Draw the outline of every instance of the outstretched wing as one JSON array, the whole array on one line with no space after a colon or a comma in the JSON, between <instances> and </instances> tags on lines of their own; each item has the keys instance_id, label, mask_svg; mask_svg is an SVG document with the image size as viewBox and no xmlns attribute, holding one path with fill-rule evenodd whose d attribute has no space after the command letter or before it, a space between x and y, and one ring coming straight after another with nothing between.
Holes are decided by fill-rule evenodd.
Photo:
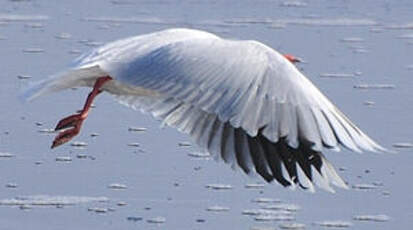
<instances>
[{"instance_id":1,"label":"outstretched wing","mask_svg":"<svg viewBox=\"0 0 413 230\"><path fill-rule=\"evenodd\" d=\"M276 51L256 41L240 41L226 40L215 37L203 37L170 42L138 54L127 62L102 68L124 84L140 87L158 92L161 96L148 103L151 106L142 106L144 99L136 101L126 96L122 100L151 112L156 116L164 119L166 123L192 135L200 145L214 155L219 156L226 162L240 166L247 174L254 170L268 181L275 180L284 185L299 184L305 187L309 187L314 177L314 169L324 178L339 186L345 186L334 170L321 153L323 147L338 149L340 145L354 151L368 150L375 151L384 150L360 130L327 99L310 81L299 72L297 68Z\"/></svg>"},{"instance_id":2,"label":"outstretched wing","mask_svg":"<svg viewBox=\"0 0 413 230\"><path fill-rule=\"evenodd\" d=\"M67 74L63 77L50 79L42 88L60 89L64 87L93 84L93 79L97 77L95 71L89 71L85 74L79 70L97 68L99 73L109 74L119 84L112 84L105 89L116 94L123 103L150 112L167 124L193 136L199 145L226 162L239 167L247 173L257 172L267 181L275 180L285 186L298 184L306 188L312 188L313 181L330 190L329 183L346 188L344 183L321 152L323 148L336 149L342 146L354 151L380 151L384 150L359 129L343 114L292 64L276 51L256 41L245 41L225 40L207 32L184 29L173 29L113 42L86 54L76 61L73 67L77 75ZM157 94L140 95L133 94L133 87L150 91ZM128 88L127 94L118 88Z\"/></svg>"}]
</instances>

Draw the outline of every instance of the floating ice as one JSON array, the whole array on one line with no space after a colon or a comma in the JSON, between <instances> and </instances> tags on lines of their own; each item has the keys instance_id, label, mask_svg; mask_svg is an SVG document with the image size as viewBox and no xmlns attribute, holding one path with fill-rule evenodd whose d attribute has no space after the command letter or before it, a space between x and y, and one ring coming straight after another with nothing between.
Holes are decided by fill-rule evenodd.
<instances>
[{"instance_id":1,"label":"floating ice","mask_svg":"<svg viewBox=\"0 0 413 230\"><path fill-rule=\"evenodd\" d=\"M8 152L0 152L0 158L10 158L15 156L15 155Z\"/></svg>"},{"instance_id":2,"label":"floating ice","mask_svg":"<svg viewBox=\"0 0 413 230\"><path fill-rule=\"evenodd\" d=\"M129 221L138 222L136 221L141 221L144 219L141 217L129 216L131 217L127 217L127 220Z\"/></svg>"},{"instance_id":3,"label":"floating ice","mask_svg":"<svg viewBox=\"0 0 413 230\"><path fill-rule=\"evenodd\" d=\"M178 146L183 147L188 147L193 145L189 142L180 142L179 141Z\"/></svg>"},{"instance_id":4,"label":"floating ice","mask_svg":"<svg viewBox=\"0 0 413 230\"><path fill-rule=\"evenodd\" d=\"M41 23L37 23L37 22L35 23L29 23L25 24L25 27L28 27L36 29L41 28L42 28L45 26Z\"/></svg>"},{"instance_id":5,"label":"floating ice","mask_svg":"<svg viewBox=\"0 0 413 230\"><path fill-rule=\"evenodd\" d=\"M147 24L158 24L163 25L174 24L174 22L168 22L156 17L123 17L125 18L117 17L85 17L83 20L91 22L103 22L122 23L128 23Z\"/></svg>"},{"instance_id":6,"label":"floating ice","mask_svg":"<svg viewBox=\"0 0 413 230\"><path fill-rule=\"evenodd\" d=\"M360 85L355 85L354 88L359 89L394 89L395 87L395 85L391 84L358 84Z\"/></svg>"},{"instance_id":7,"label":"floating ice","mask_svg":"<svg viewBox=\"0 0 413 230\"><path fill-rule=\"evenodd\" d=\"M153 217L155 218L151 218L146 221L149 223L160 224L166 222L166 218L162 217Z\"/></svg>"},{"instance_id":8,"label":"floating ice","mask_svg":"<svg viewBox=\"0 0 413 230\"><path fill-rule=\"evenodd\" d=\"M117 206L125 206L128 204L126 202L120 201L118 203L117 201Z\"/></svg>"},{"instance_id":9,"label":"floating ice","mask_svg":"<svg viewBox=\"0 0 413 230\"><path fill-rule=\"evenodd\" d=\"M283 210L276 210L258 209L247 209L242 211L242 215L258 216L259 215L292 215L293 213L294 212Z\"/></svg>"},{"instance_id":10,"label":"floating ice","mask_svg":"<svg viewBox=\"0 0 413 230\"><path fill-rule=\"evenodd\" d=\"M96 137L100 135L97 133L91 133L90 136L92 137Z\"/></svg>"},{"instance_id":11,"label":"floating ice","mask_svg":"<svg viewBox=\"0 0 413 230\"><path fill-rule=\"evenodd\" d=\"M109 211L108 208L96 207L91 207L87 209L89 210L88 211L94 212L97 213L107 213Z\"/></svg>"},{"instance_id":12,"label":"floating ice","mask_svg":"<svg viewBox=\"0 0 413 230\"><path fill-rule=\"evenodd\" d=\"M115 5L131 5L136 3L134 1L118 0L111 0L110 2Z\"/></svg>"},{"instance_id":13,"label":"floating ice","mask_svg":"<svg viewBox=\"0 0 413 230\"><path fill-rule=\"evenodd\" d=\"M281 201L282 200L271 198L255 198L257 199L253 199L252 202L259 203L280 203Z\"/></svg>"},{"instance_id":14,"label":"floating ice","mask_svg":"<svg viewBox=\"0 0 413 230\"><path fill-rule=\"evenodd\" d=\"M364 42L364 39L363 38L355 37L347 37L349 38L344 38L339 41L353 43L361 42Z\"/></svg>"},{"instance_id":15,"label":"floating ice","mask_svg":"<svg viewBox=\"0 0 413 230\"><path fill-rule=\"evenodd\" d=\"M351 186L353 187L351 188L358 190L368 190L377 189L378 187L377 185L371 184L356 184Z\"/></svg>"},{"instance_id":16,"label":"floating ice","mask_svg":"<svg viewBox=\"0 0 413 230\"><path fill-rule=\"evenodd\" d=\"M215 190L228 190L233 188L232 185L226 184L208 184L204 187Z\"/></svg>"},{"instance_id":17,"label":"floating ice","mask_svg":"<svg viewBox=\"0 0 413 230\"><path fill-rule=\"evenodd\" d=\"M291 215L258 215L254 217L255 222L256 221L291 221L295 220L295 217Z\"/></svg>"},{"instance_id":18,"label":"floating ice","mask_svg":"<svg viewBox=\"0 0 413 230\"><path fill-rule=\"evenodd\" d=\"M346 167L339 167L339 171L347 171L349 169Z\"/></svg>"},{"instance_id":19,"label":"floating ice","mask_svg":"<svg viewBox=\"0 0 413 230\"><path fill-rule=\"evenodd\" d=\"M275 204L273 205L269 205L263 206L264 209L277 210L283 210L288 211L295 212L301 209L300 206L293 204Z\"/></svg>"},{"instance_id":20,"label":"floating ice","mask_svg":"<svg viewBox=\"0 0 413 230\"><path fill-rule=\"evenodd\" d=\"M307 3L299 1L292 0L288 0L288 1L283 2L279 5L282 7L303 7L307 6Z\"/></svg>"},{"instance_id":21,"label":"floating ice","mask_svg":"<svg viewBox=\"0 0 413 230\"><path fill-rule=\"evenodd\" d=\"M209 26L226 28L227 27L242 26L236 24L223 21L217 20L203 20L197 23L197 24L201 26Z\"/></svg>"},{"instance_id":22,"label":"floating ice","mask_svg":"<svg viewBox=\"0 0 413 230\"><path fill-rule=\"evenodd\" d=\"M383 190L382 195L386 196L390 196L391 192L390 194L390 191L384 191Z\"/></svg>"},{"instance_id":23,"label":"floating ice","mask_svg":"<svg viewBox=\"0 0 413 230\"><path fill-rule=\"evenodd\" d=\"M88 144L86 142L76 141L74 143L73 141L70 145L74 147L86 147Z\"/></svg>"},{"instance_id":24,"label":"floating ice","mask_svg":"<svg viewBox=\"0 0 413 230\"><path fill-rule=\"evenodd\" d=\"M55 160L58 162L71 162L72 160L72 158L68 156L58 156L60 157L56 157Z\"/></svg>"},{"instance_id":25,"label":"floating ice","mask_svg":"<svg viewBox=\"0 0 413 230\"><path fill-rule=\"evenodd\" d=\"M362 104L369 106L371 106L375 104L375 102L373 101L364 101L364 103Z\"/></svg>"},{"instance_id":26,"label":"floating ice","mask_svg":"<svg viewBox=\"0 0 413 230\"><path fill-rule=\"evenodd\" d=\"M372 183L373 185L378 186L384 186L384 183L380 181L376 181Z\"/></svg>"},{"instance_id":27,"label":"floating ice","mask_svg":"<svg viewBox=\"0 0 413 230\"><path fill-rule=\"evenodd\" d=\"M47 128L38 130L39 133L45 133L47 134L54 133L58 132L53 129L45 129Z\"/></svg>"},{"instance_id":28,"label":"floating ice","mask_svg":"<svg viewBox=\"0 0 413 230\"><path fill-rule=\"evenodd\" d=\"M72 196L61 196L39 195L35 195L33 196L19 196L15 198L9 199L4 199L0 200L0 205L13 206L29 205L36 206L46 206L67 205L73 205L82 203L95 202L104 202L110 200L105 197L94 197Z\"/></svg>"},{"instance_id":29,"label":"floating ice","mask_svg":"<svg viewBox=\"0 0 413 230\"><path fill-rule=\"evenodd\" d=\"M403 24L395 24L386 26L387 29L413 29L413 23L407 23Z\"/></svg>"},{"instance_id":30,"label":"floating ice","mask_svg":"<svg viewBox=\"0 0 413 230\"><path fill-rule=\"evenodd\" d=\"M10 14L0 14L0 21L5 21L9 22L18 21L39 21L48 20L49 18L48 16L44 15L28 15Z\"/></svg>"},{"instance_id":31,"label":"floating ice","mask_svg":"<svg viewBox=\"0 0 413 230\"><path fill-rule=\"evenodd\" d=\"M6 188L16 188L19 186L15 183L7 183L6 186Z\"/></svg>"},{"instance_id":32,"label":"floating ice","mask_svg":"<svg viewBox=\"0 0 413 230\"><path fill-rule=\"evenodd\" d=\"M87 155L85 154L78 154L75 156L79 159L86 159L87 157Z\"/></svg>"},{"instance_id":33,"label":"floating ice","mask_svg":"<svg viewBox=\"0 0 413 230\"><path fill-rule=\"evenodd\" d=\"M84 40L79 40L78 42L86 46L93 47L97 47L102 45L105 43L101 42L92 40L82 39ZM94 105L92 103L92 109Z\"/></svg>"},{"instance_id":34,"label":"floating ice","mask_svg":"<svg viewBox=\"0 0 413 230\"><path fill-rule=\"evenodd\" d=\"M251 18L234 18L236 19L232 19L224 20L225 23L236 24L241 25L246 24L244 25L251 24L272 24L273 22L273 20L269 19Z\"/></svg>"},{"instance_id":35,"label":"floating ice","mask_svg":"<svg viewBox=\"0 0 413 230\"><path fill-rule=\"evenodd\" d=\"M55 36L56 39L68 39L72 37L72 35L68 33L63 32L61 33L60 33L56 35Z\"/></svg>"},{"instance_id":36,"label":"floating ice","mask_svg":"<svg viewBox=\"0 0 413 230\"><path fill-rule=\"evenodd\" d=\"M297 223L283 223L278 226L282 229L294 230L297 229L305 229L305 224Z\"/></svg>"},{"instance_id":37,"label":"floating ice","mask_svg":"<svg viewBox=\"0 0 413 230\"><path fill-rule=\"evenodd\" d=\"M394 143L392 146L396 148L411 148L413 147L413 143L404 142L400 142L398 143Z\"/></svg>"},{"instance_id":38,"label":"floating ice","mask_svg":"<svg viewBox=\"0 0 413 230\"><path fill-rule=\"evenodd\" d=\"M325 78L352 78L356 76L355 74L349 73L351 74L347 73L322 73L321 72L320 77Z\"/></svg>"},{"instance_id":39,"label":"floating ice","mask_svg":"<svg viewBox=\"0 0 413 230\"><path fill-rule=\"evenodd\" d=\"M133 132L143 132L147 130L147 128L141 127L130 127L129 126L128 131Z\"/></svg>"},{"instance_id":40,"label":"floating ice","mask_svg":"<svg viewBox=\"0 0 413 230\"><path fill-rule=\"evenodd\" d=\"M360 221L364 221L381 222L386 222L390 220L390 217L384 214L379 214L381 215L358 215L353 217L354 220Z\"/></svg>"},{"instance_id":41,"label":"floating ice","mask_svg":"<svg viewBox=\"0 0 413 230\"><path fill-rule=\"evenodd\" d=\"M101 46L105 43L97 41L96 41L89 41L83 44L90 47L96 47Z\"/></svg>"},{"instance_id":42,"label":"floating ice","mask_svg":"<svg viewBox=\"0 0 413 230\"><path fill-rule=\"evenodd\" d=\"M82 53L82 51L77 49L72 49L74 50L70 50L69 53L69 54L73 54L77 55Z\"/></svg>"},{"instance_id":43,"label":"floating ice","mask_svg":"<svg viewBox=\"0 0 413 230\"><path fill-rule=\"evenodd\" d=\"M264 226L254 226L249 229L251 230L276 230L278 229L274 227Z\"/></svg>"},{"instance_id":44,"label":"floating ice","mask_svg":"<svg viewBox=\"0 0 413 230\"><path fill-rule=\"evenodd\" d=\"M340 228L347 228L352 226L353 225L352 223L347 221L336 220L334 221L324 221L316 222L313 224L318 225L323 227Z\"/></svg>"},{"instance_id":45,"label":"floating ice","mask_svg":"<svg viewBox=\"0 0 413 230\"><path fill-rule=\"evenodd\" d=\"M248 189L261 189L265 187L265 184L259 183L249 183L251 184L246 184L244 187Z\"/></svg>"},{"instance_id":46,"label":"floating ice","mask_svg":"<svg viewBox=\"0 0 413 230\"><path fill-rule=\"evenodd\" d=\"M133 147L138 147L141 145L139 143L133 142L134 143L129 143L128 146Z\"/></svg>"},{"instance_id":47,"label":"floating ice","mask_svg":"<svg viewBox=\"0 0 413 230\"><path fill-rule=\"evenodd\" d=\"M29 75L18 75L17 78L22 80L27 79L29 79L33 77Z\"/></svg>"},{"instance_id":48,"label":"floating ice","mask_svg":"<svg viewBox=\"0 0 413 230\"><path fill-rule=\"evenodd\" d=\"M231 210L229 209L231 208L222 206L214 205L216 206L211 206L206 209L206 211L215 212L225 212Z\"/></svg>"},{"instance_id":49,"label":"floating ice","mask_svg":"<svg viewBox=\"0 0 413 230\"><path fill-rule=\"evenodd\" d=\"M366 19L360 18L362 19L348 18L329 18L331 19L323 18L295 18L290 19L283 19L275 20L271 23L279 24L283 24L287 25L289 24L294 25L315 26L370 26L375 25L378 23L377 22L371 19Z\"/></svg>"},{"instance_id":50,"label":"floating ice","mask_svg":"<svg viewBox=\"0 0 413 230\"><path fill-rule=\"evenodd\" d=\"M207 152L192 152L188 153L188 156L195 158L199 158L208 159L212 156Z\"/></svg>"},{"instance_id":51,"label":"floating ice","mask_svg":"<svg viewBox=\"0 0 413 230\"><path fill-rule=\"evenodd\" d=\"M22 210L29 210L33 208L29 205L21 205L19 208Z\"/></svg>"},{"instance_id":52,"label":"floating ice","mask_svg":"<svg viewBox=\"0 0 413 230\"><path fill-rule=\"evenodd\" d=\"M113 184L108 185L108 188L112 189L116 189L118 190L123 189L127 189L127 186L123 184L115 183L111 183Z\"/></svg>"},{"instance_id":53,"label":"floating ice","mask_svg":"<svg viewBox=\"0 0 413 230\"><path fill-rule=\"evenodd\" d=\"M44 53L45 51L44 49L40 48L26 48L22 50L24 53Z\"/></svg>"}]
</instances>

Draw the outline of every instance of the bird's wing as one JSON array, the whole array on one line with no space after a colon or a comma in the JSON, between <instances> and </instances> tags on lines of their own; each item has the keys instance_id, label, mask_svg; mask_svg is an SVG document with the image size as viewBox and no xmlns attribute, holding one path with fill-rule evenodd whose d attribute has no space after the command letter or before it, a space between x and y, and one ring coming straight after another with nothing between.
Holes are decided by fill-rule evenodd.
<instances>
[{"instance_id":1,"label":"bird's wing","mask_svg":"<svg viewBox=\"0 0 413 230\"><path fill-rule=\"evenodd\" d=\"M329 148L339 147L340 144L354 151L362 149L373 151L382 149L358 128L344 115L305 77L298 71L296 67L285 59L282 55L260 43L253 41L234 41L219 39L194 39L188 41L172 43L158 48L129 62L119 73L114 75L116 79L127 85L139 86L176 99L211 114L216 114L222 122L228 122L235 128L241 128L251 136L257 136L259 132L271 142L277 142L280 138L285 137L291 147L297 147L301 138L314 144L313 148L320 151L322 146ZM104 71L111 73L110 69Z\"/></svg>"},{"instance_id":2,"label":"bird's wing","mask_svg":"<svg viewBox=\"0 0 413 230\"><path fill-rule=\"evenodd\" d=\"M247 173L256 172L268 181L276 180L284 186L299 184L303 187L311 188L314 181L328 189L331 183L345 188L344 183L321 152L323 147L338 149L340 145L355 151L365 150L376 151L384 150L360 130L333 105L323 94L288 61L276 51L258 42L225 40L206 32L184 29L173 29L116 41L91 51L80 57L68 71L45 80L35 85L27 91L26 97L32 98L44 93L79 86L92 86L96 78L108 74L128 90L124 91L107 88L109 92L116 94L123 103L148 111L168 124L194 137L197 142L215 156L234 166L238 166ZM157 96L127 95L133 87L157 92ZM118 83L111 86L120 87Z\"/></svg>"},{"instance_id":3,"label":"bird's wing","mask_svg":"<svg viewBox=\"0 0 413 230\"><path fill-rule=\"evenodd\" d=\"M300 171L304 179L314 180L312 173L314 168L325 178L330 178L332 182L339 186L345 186L334 170L321 153L322 147L338 149L340 145L354 151L366 150L379 151L384 150L359 129L326 98L320 91L289 62L281 55L269 47L254 41L234 41L215 38L201 38L169 43L138 56L131 61L123 64L122 68L116 67L117 72L111 75L124 84L141 87L158 92L162 96L156 99L148 98L123 97L123 101L131 105L143 105L146 100L151 102L144 109L163 119L166 123L192 135L201 146L206 148L209 152L222 158L227 162L240 166L247 173L254 170L269 181L275 179L283 185L300 183L305 188L304 181L298 179ZM110 73L112 68L103 66L104 70Z\"/></svg>"}]
</instances>

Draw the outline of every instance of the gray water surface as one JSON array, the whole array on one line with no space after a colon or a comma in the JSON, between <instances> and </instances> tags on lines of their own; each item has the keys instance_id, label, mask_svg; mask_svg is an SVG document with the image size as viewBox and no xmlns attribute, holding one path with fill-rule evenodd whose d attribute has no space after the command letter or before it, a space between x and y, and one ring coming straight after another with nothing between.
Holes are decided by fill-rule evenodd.
<instances>
[{"instance_id":1,"label":"gray water surface","mask_svg":"<svg viewBox=\"0 0 413 230\"><path fill-rule=\"evenodd\" d=\"M325 229L331 227L359 229L405 229L411 226L413 215L413 185L410 177L413 160L412 144L413 100L412 94L413 54L413 3L409 1L233 1L134 1L130 0L82 1L5 1L0 1L0 50L1 54L0 93L0 229L266 229L296 227L311 229ZM381 154L367 153L359 154L346 151L324 153L349 184L350 190L337 189L335 195L318 189L316 193L286 189L276 184L266 184L259 178L251 178L201 154L188 137L171 128L160 128L160 123L149 116L120 105L109 95L101 95L95 102L96 107L91 113L80 134L74 141L84 142L87 146L72 146L68 144L54 150L49 149L54 135L47 132L60 119L82 108L88 89L70 90L38 99L29 103L23 103L18 99L19 91L31 81L42 79L61 70L82 52L109 41L124 37L146 33L172 27L185 27L203 29L230 38L258 40L285 53L291 53L304 59L306 63L299 65L303 72L344 112L370 136L384 146L398 152Z\"/></svg>"}]
</instances>

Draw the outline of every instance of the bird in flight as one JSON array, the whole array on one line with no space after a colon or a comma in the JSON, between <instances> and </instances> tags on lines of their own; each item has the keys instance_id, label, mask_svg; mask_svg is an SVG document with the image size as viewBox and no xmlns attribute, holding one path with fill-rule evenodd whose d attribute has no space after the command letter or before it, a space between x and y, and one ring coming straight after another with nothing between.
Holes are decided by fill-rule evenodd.
<instances>
[{"instance_id":1,"label":"bird in flight","mask_svg":"<svg viewBox=\"0 0 413 230\"><path fill-rule=\"evenodd\" d=\"M288 54L282 54L260 42L251 40L233 40L225 39L211 33L199 30L176 28L132 37L111 42L82 55L64 72L50 77L35 84L26 91L26 98L32 99L40 95L74 87L92 87L82 110L59 121L55 129L60 132L53 141L52 148L66 143L79 133L83 122L87 117L94 98L102 92L108 92L117 98L120 102L133 108L147 112L165 123L191 136L201 148L235 168L239 168L248 174L258 174L268 182L276 181L282 185L314 190L314 184L328 190L333 191L330 185L346 188L346 184L340 177L321 151L328 149L338 150L341 146L358 153L362 150L381 151L385 150L357 127L293 65L300 59Z\"/></svg>"}]
</instances>

